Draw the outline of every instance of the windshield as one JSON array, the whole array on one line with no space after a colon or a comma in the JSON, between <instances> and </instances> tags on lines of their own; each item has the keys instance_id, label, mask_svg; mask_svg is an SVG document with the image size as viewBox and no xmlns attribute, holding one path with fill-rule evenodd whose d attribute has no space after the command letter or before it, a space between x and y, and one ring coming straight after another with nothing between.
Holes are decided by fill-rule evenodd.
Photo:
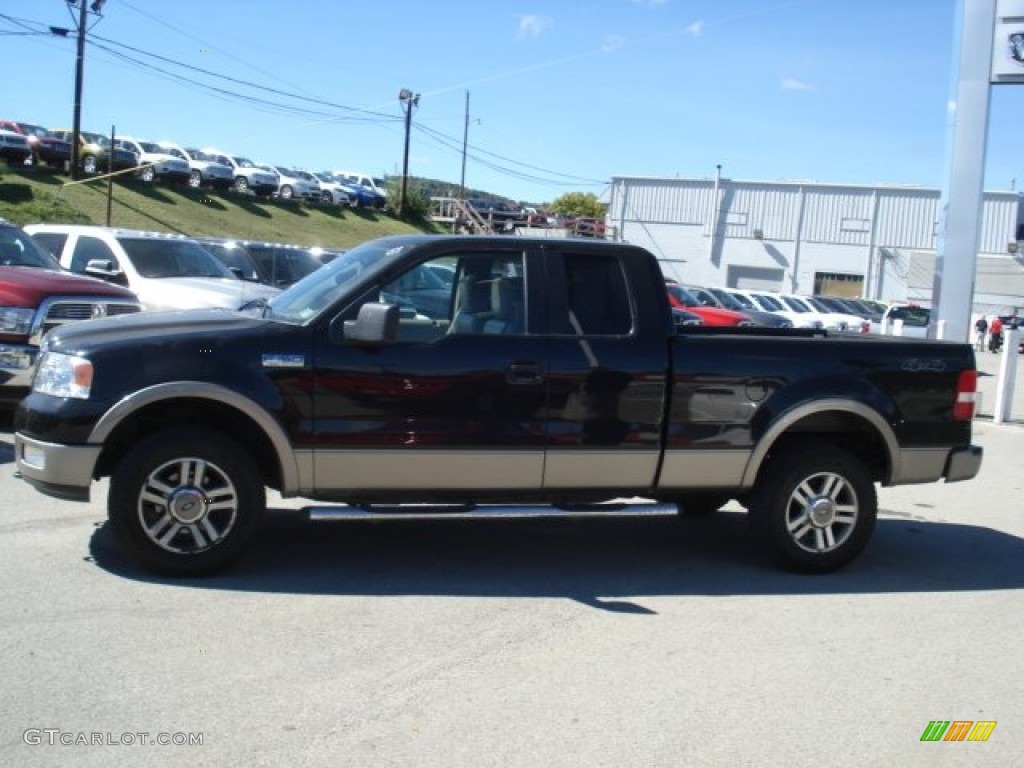
<instances>
[{"instance_id":1,"label":"windshield","mask_svg":"<svg viewBox=\"0 0 1024 768\"><path fill-rule=\"evenodd\" d=\"M233 273L213 256L194 241L184 240L145 238L120 238L119 241L138 273L145 278L192 277L210 277L238 279Z\"/></svg>"},{"instance_id":2,"label":"windshield","mask_svg":"<svg viewBox=\"0 0 1024 768\"><path fill-rule=\"evenodd\" d=\"M750 298L742 294L735 294L729 293L728 296L733 299L737 305L744 309L757 310L758 308Z\"/></svg>"},{"instance_id":3,"label":"windshield","mask_svg":"<svg viewBox=\"0 0 1024 768\"><path fill-rule=\"evenodd\" d=\"M712 294L719 299L720 302L725 308L733 310L740 310L745 308L749 309L753 309L753 306L746 307L736 298L731 294L721 289L708 289Z\"/></svg>"},{"instance_id":4,"label":"windshield","mask_svg":"<svg viewBox=\"0 0 1024 768\"><path fill-rule=\"evenodd\" d=\"M786 307L779 301L777 297L763 294L756 294L753 297L756 302L764 309L768 311L786 311Z\"/></svg>"},{"instance_id":5,"label":"windshield","mask_svg":"<svg viewBox=\"0 0 1024 768\"><path fill-rule=\"evenodd\" d=\"M0 227L0 266L22 266L58 270L62 269L56 259L33 241L28 235L15 227Z\"/></svg>"},{"instance_id":6,"label":"windshield","mask_svg":"<svg viewBox=\"0 0 1024 768\"><path fill-rule=\"evenodd\" d=\"M666 286L669 293L673 295L682 305L689 307L699 307L700 303L695 296L680 285L672 283Z\"/></svg>"},{"instance_id":7,"label":"windshield","mask_svg":"<svg viewBox=\"0 0 1024 768\"><path fill-rule=\"evenodd\" d=\"M242 246L232 243L212 243L202 242L202 247L213 255L232 271L244 280L255 282L260 281L260 275L250 256Z\"/></svg>"},{"instance_id":8,"label":"windshield","mask_svg":"<svg viewBox=\"0 0 1024 768\"><path fill-rule=\"evenodd\" d=\"M369 241L339 256L323 267L310 274L270 300L266 315L272 319L293 323L305 323L333 304L351 290L362 277L380 272L397 260L408 250L409 246L390 238Z\"/></svg>"},{"instance_id":9,"label":"windshield","mask_svg":"<svg viewBox=\"0 0 1024 768\"><path fill-rule=\"evenodd\" d=\"M159 154L164 154L167 152L158 145L154 143L148 142L140 142L139 145L144 151L148 153Z\"/></svg>"},{"instance_id":10,"label":"windshield","mask_svg":"<svg viewBox=\"0 0 1024 768\"><path fill-rule=\"evenodd\" d=\"M828 306L815 297L804 297L803 300L804 301L817 311L826 313L838 311L843 313L843 310L836 310Z\"/></svg>"},{"instance_id":11,"label":"windshield","mask_svg":"<svg viewBox=\"0 0 1024 768\"><path fill-rule=\"evenodd\" d=\"M811 311L807 306L795 298L786 296L782 296L778 298L788 307L792 310L799 313L807 313Z\"/></svg>"},{"instance_id":12,"label":"windshield","mask_svg":"<svg viewBox=\"0 0 1024 768\"><path fill-rule=\"evenodd\" d=\"M240 167L245 168L257 168L256 164L252 161L246 158L242 157L233 157L234 162Z\"/></svg>"},{"instance_id":13,"label":"windshield","mask_svg":"<svg viewBox=\"0 0 1024 768\"><path fill-rule=\"evenodd\" d=\"M163 146L159 146L160 151L169 155L186 161L189 159L184 152L179 149L175 147Z\"/></svg>"}]
</instances>

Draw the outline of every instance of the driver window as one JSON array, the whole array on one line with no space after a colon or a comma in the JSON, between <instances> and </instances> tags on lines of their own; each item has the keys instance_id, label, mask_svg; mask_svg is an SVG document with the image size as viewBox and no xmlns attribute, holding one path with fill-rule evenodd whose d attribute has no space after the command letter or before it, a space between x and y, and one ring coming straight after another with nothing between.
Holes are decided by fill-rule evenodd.
<instances>
[{"instance_id":1,"label":"driver window","mask_svg":"<svg viewBox=\"0 0 1024 768\"><path fill-rule=\"evenodd\" d=\"M432 342L453 334L465 335L526 334L526 301L524 279L524 262L522 253L496 252L498 253L445 255L417 265L382 287L380 301L398 304L400 308L399 341L418 342Z\"/></svg>"}]
</instances>

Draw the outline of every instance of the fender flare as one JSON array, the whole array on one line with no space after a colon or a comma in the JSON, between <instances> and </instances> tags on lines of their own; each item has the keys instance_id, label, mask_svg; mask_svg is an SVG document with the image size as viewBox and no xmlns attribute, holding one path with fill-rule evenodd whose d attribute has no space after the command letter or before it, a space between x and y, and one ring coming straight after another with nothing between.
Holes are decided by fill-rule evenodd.
<instances>
[{"instance_id":1,"label":"fender flare","mask_svg":"<svg viewBox=\"0 0 1024 768\"><path fill-rule=\"evenodd\" d=\"M282 495L292 495L298 492L300 485L298 465L290 441L281 427L264 408L251 399L223 386L199 381L180 381L150 386L129 394L113 406L99 419L89 436L88 442L102 445L119 425L142 408L166 400L186 398L215 401L232 407L250 418L271 442L281 468Z\"/></svg>"},{"instance_id":2,"label":"fender flare","mask_svg":"<svg viewBox=\"0 0 1024 768\"><path fill-rule=\"evenodd\" d=\"M899 443L891 427L877 411L862 403L842 398L826 398L800 404L781 414L758 441L748 460L742 479L742 487L752 488L769 450L786 431L803 418L828 411L840 411L860 417L873 426L883 441L888 455L890 474L884 481L900 475L899 463L901 455Z\"/></svg>"}]
</instances>

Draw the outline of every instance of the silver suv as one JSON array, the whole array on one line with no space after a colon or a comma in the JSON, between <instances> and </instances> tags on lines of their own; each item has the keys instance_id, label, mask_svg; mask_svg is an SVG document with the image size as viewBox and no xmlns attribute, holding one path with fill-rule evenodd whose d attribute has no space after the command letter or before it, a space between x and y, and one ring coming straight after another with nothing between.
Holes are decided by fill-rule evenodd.
<instances>
[{"instance_id":1,"label":"silver suv","mask_svg":"<svg viewBox=\"0 0 1024 768\"><path fill-rule=\"evenodd\" d=\"M167 153L184 160L190 165L189 186L196 189L206 186L222 189L230 188L234 182L234 173L232 168L209 157L199 150L192 148L186 148L172 142L163 141L157 144Z\"/></svg>"},{"instance_id":2,"label":"silver suv","mask_svg":"<svg viewBox=\"0 0 1024 768\"><path fill-rule=\"evenodd\" d=\"M119 137L114 141L117 148L133 152L137 155L140 167L137 175L147 183L159 180L169 183L185 183L189 180L190 169L187 161L172 155L163 150L158 144L130 137Z\"/></svg>"},{"instance_id":3,"label":"silver suv","mask_svg":"<svg viewBox=\"0 0 1024 768\"><path fill-rule=\"evenodd\" d=\"M233 187L237 192L243 192L251 191L258 196L269 197L277 192L279 181L277 174L270 172L260 167L250 159L237 155L233 155L214 149L203 149L204 155L232 168L234 178Z\"/></svg>"}]
</instances>

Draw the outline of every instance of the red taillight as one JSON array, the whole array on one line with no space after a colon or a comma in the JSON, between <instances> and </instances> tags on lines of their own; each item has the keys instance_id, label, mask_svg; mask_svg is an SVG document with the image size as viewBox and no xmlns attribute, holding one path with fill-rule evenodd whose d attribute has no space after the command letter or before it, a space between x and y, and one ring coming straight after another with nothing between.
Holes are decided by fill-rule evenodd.
<instances>
[{"instance_id":1,"label":"red taillight","mask_svg":"<svg viewBox=\"0 0 1024 768\"><path fill-rule=\"evenodd\" d=\"M958 421L969 421L973 419L976 401L977 381L978 377L975 369L963 370L959 375L957 381L956 398L953 413L954 419Z\"/></svg>"}]
</instances>

